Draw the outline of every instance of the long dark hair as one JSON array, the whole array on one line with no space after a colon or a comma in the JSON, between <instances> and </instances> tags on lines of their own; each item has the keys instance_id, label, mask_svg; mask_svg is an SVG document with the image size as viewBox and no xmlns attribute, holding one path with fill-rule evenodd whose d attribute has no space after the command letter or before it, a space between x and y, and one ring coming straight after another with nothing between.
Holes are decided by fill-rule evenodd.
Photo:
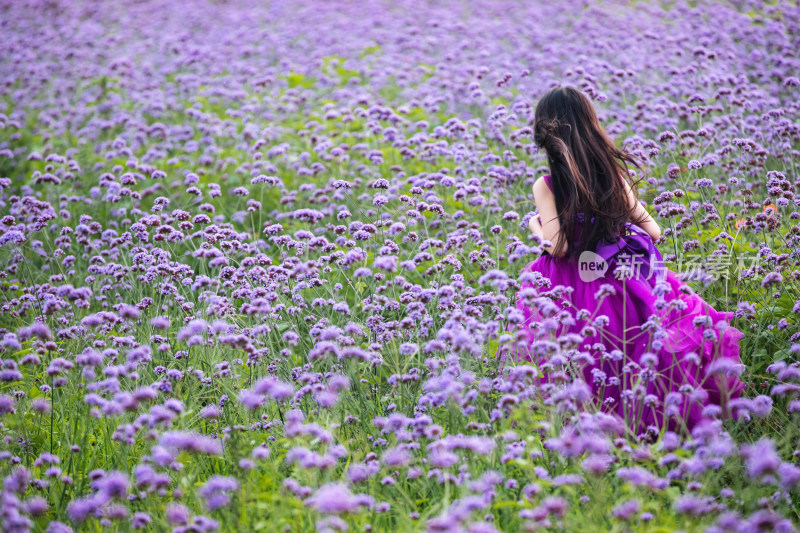
<instances>
[{"instance_id":1,"label":"long dark hair","mask_svg":"<svg viewBox=\"0 0 800 533\"><path fill-rule=\"evenodd\" d=\"M599 122L593 106L587 97L575 88L567 86L557 86L542 97L536 106L534 122L534 140L538 147L546 150L561 231L558 242L554 243L555 252L567 256L575 256L596 246L601 240L616 241L619 235L624 235L626 222L641 224L643 220L634 220L634 208L630 204L626 189L620 175L631 184L628 165L641 170L641 165L633 156L616 147ZM583 213L587 222L594 216L594 223L583 223L577 219L577 213Z\"/></svg>"}]
</instances>

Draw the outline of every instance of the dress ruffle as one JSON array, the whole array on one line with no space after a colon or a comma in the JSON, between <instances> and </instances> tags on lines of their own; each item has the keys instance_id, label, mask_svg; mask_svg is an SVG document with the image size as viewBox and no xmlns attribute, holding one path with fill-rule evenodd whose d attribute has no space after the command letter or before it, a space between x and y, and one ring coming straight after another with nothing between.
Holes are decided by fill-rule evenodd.
<instances>
[{"instance_id":1,"label":"dress ruffle","mask_svg":"<svg viewBox=\"0 0 800 533\"><path fill-rule=\"evenodd\" d=\"M518 327L526 329L527 342L516 342L516 356L550 370L541 378L543 384L560 380L559 366L563 363L582 367L584 377L605 411L618 413L634 431L641 432L649 427L675 429L684 425L690 429L702 418L706 405L718 405L725 416L728 401L739 396L745 385L735 374L740 371L739 343L744 334L730 325L734 313L717 311L689 288L673 271L657 266L648 272L639 272L629 278L615 276L614 271L623 256L633 256L649 266L660 262L640 239L626 239L608 258L610 265L604 276L591 280L582 279L578 260L544 255L526 266L516 304L525 319ZM557 339L574 350L567 363L562 356L554 363L551 357L552 341ZM558 318L563 310L570 314L566 320ZM569 333L581 335L585 339L576 345L577 337ZM555 299L543 295L561 294Z\"/></svg>"}]
</instances>

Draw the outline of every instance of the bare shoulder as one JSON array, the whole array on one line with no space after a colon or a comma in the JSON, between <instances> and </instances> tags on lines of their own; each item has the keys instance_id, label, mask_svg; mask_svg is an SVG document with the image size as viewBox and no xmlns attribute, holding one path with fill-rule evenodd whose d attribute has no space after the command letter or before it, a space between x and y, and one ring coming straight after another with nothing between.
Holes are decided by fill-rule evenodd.
<instances>
[{"instance_id":1,"label":"bare shoulder","mask_svg":"<svg viewBox=\"0 0 800 533\"><path fill-rule=\"evenodd\" d=\"M535 195L540 195L544 196L552 194L543 175L537 179L534 183L533 187L533 191Z\"/></svg>"}]
</instances>

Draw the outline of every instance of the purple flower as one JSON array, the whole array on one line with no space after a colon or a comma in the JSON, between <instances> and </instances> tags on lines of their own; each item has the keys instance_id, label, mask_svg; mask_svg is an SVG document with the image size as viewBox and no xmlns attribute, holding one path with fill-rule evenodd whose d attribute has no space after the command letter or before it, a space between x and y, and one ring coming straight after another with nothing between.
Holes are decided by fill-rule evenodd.
<instances>
[{"instance_id":1,"label":"purple flower","mask_svg":"<svg viewBox=\"0 0 800 533\"><path fill-rule=\"evenodd\" d=\"M610 455L604 454L592 454L581 462L581 465L583 469L595 475L600 475L608 471L613 459Z\"/></svg>"},{"instance_id":2,"label":"purple flower","mask_svg":"<svg viewBox=\"0 0 800 533\"><path fill-rule=\"evenodd\" d=\"M744 456L748 475L752 478L758 480L764 480L765 476L777 473L781 464L781 460L776 451L774 442L770 439L766 438L762 438L753 445L746 445L742 447L742 455Z\"/></svg>"},{"instance_id":3,"label":"purple flower","mask_svg":"<svg viewBox=\"0 0 800 533\"><path fill-rule=\"evenodd\" d=\"M762 288L768 288L775 284L779 284L783 283L783 278L781 274L777 272L768 272L763 278L761 284Z\"/></svg>"},{"instance_id":4,"label":"purple flower","mask_svg":"<svg viewBox=\"0 0 800 533\"><path fill-rule=\"evenodd\" d=\"M29 514L33 516L38 516L42 515L46 513L48 508L48 502L43 497L39 496L34 496L25 501L24 505L25 511Z\"/></svg>"},{"instance_id":5,"label":"purple flower","mask_svg":"<svg viewBox=\"0 0 800 533\"><path fill-rule=\"evenodd\" d=\"M168 522L177 525L184 525L188 523L191 515L189 508L182 504L176 503L168 503L166 507L166 512L165 514Z\"/></svg>"},{"instance_id":6,"label":"purple flower","mask_svg":"<svg viewBox=\"0 0 800 533\"><path fill-rule=\"evenodd\" d=\"M98 493L90 496L74 500L71 501L67 507L67 513L71 520L79 523L83 522L92 515L94 515L107 500L103 499Z\"/></svg>"},{"instance_id":7,"label":"purple flower","mask_svg":"<svg viewBox=\"0 0 800 533\"><path fill-rule=\"evenodd\" d=\"M773 401L771 397L764 395L760 395L753 399L750 405L750 410L755 416L759 418L763 418L769 415L772 410Z\"/></svg>"},{"instance_id":8,"label":"purple flower","mask_svg":"<svg viewBox=\"0 0 800 533\"><path fill-rule=\"evenodd\" d=\"M800 482L800 467L797 466L790 463L782 463L778 469L778 473L780 477L782 487L787 490L793 490Z\"/></svg>"},{"instance_id":9,"label":"purple flower","mask_svg":"<svg viewBox=\"0 0 800 533\"><path fill-rule=\"evenodd\" d=\"M73 533L73 529L69 526L61 522L55 521L51 521L48 525L46 533Z\"/></svg>"},{"instance_id":10,"label":"purple flower","mask_svg":"<svg viewBox=\"0 0 800 533\"><path fill-rule=\"evenodd\" d=\"M311 496L304 503L322 513L339 514L357 511L362 504L360 499L354 496L346 485L339 483L330 483L321 487Z\"/></svg>"},{"instance_id":11,"label":"purple flower","mask_svg":"<svg viewBox=\"0 0 800 533\"><path fill-rule=\"evenodd\" d=\"M193 319L179 331L176 338L180 341L185 341L193 337L202 335L207 331L208 325L206 321L201 319Z\"/></svg>"},{"instance_id":12,"label":"purple flower","mask_svg":"<svg viewBox=\"0 0 800 533\"><path fill-rule=\"evenodd\" d=\"M140 317L140 313L139 309L135 306L124 304L119 307L119 316L124 319L134 320Z\"/></svg>"},{"instance_id":13,"label":"purple flower","mask_svg":"<svg viewBox=\"0 0 800 533\"><path fill-rule=\"evenodd\" d=\"M15 401L13 397L8 395L0 395L0 416L8 414L15 414L16 410L14 406L15 405Z\"/></svg>"},{"instance_id":14,"label":"purple flower","mask_svg":"<svg viewBox=\"0 0 800 533\"><path fill-rule=\"evenodd\" d=\"M617 476L635 486L646 486L656 490L662 490L668 485L667 481L656 477L649 471L642 467L635 466L633 467L627 467L619 468L616 472Z\"/></svg>"},{"instance_id":15,"label":"purple flower","mask_svg":"<svg viewBox=\"0 0 800 533\"><path fill-rule=\"evenodd\" d=\"M239 400L247 409L252 410L256 409L264 405L266 398L263 394L254 393L246 390L242 390L239 395Z\"/></svg>"},{"instance_id":16,"label":"purple flower","mask_svg":"<svg viewBox=\"0 0 800 533\"><path fill-rule=\"evenodd\" d=\"M634 514L638 513L641 507L641 502L636 499L630 499L614 507L611 512L613 516L622 520L629 520Z\"/></svg>"},{"instance_id":17,"label":"purple flower","mask_svg":"<svg viewBox=\"0 0 800 533\"><path fill-rule=\"evenodd\" d=\"M230 495L227 493L237 491L239 487L239 483L235 478L231 477L215 475L208 479L204 485L199 489L199 495L205 500L207 509L213 511L219 508L226 506L230 503Z\"/></svg>"},{"instance_id":18,"label":"purple flower","mask_svg":"<svg viewBox=\"0 0 800 533\"><path fill-rule=\"evenodd\" d=\"M270 454L270 449L265 446L258 446L253 449L251 454L254 459L263 460L268 458Z\"/></svg>"},{"instance_id":19,"label":"purple flower","mask_svg":"<svg viewBox=\"0 0 800 533\"><path fill-rule=\"evenodd\" d=\"M436 447L431 450L428 455L428 460L431 465L438 468L448 468L457 462L459 459L458 455L446 449L440 447Z\"/></svg>"},{"instance_id":20,"label":"purple flower","mask_svg":"<svg viewBox=\"0 0 800 533\"><path fill-rule=\"evenodd\" d=\"M53 339L52 333L48 326L40 322L35 322L31 325L20 329L17 333L17 337L21 340L26 340L33 337L36 337L44 341L48 341Z\"/></svg>"},{"instance_id":21,"label":"purple flower","mask_svg":"<svg viewBox=\"0 0 800 533\"><path fill-rule=\"evenodd\" d=\"M687 514L697 516L701 516L711 512L714 510L713 499L709 497L705 497L692 495L681 495L676 498L673 504L675 511L682 514Z\"/></svg>"},{"instance_id":22,"label":"purple flower","mask_svg":"<svg viewBox=\"0 0 800 533\"><path fill-rule=\"evenodd\" d=\"M391 468L396 468L406 466L411 460L411 456L405 448L397 446L399 447L387 449L383 455L382 460L385 465Z\"/></svg>"},{"instance_id":23,"label":"purple flower","mask_svg":"<svg viewBox=\"0 0 800 533\"><path fill-rule=\"evenodd\" d=\"M151 319L150 323L154 328L161 329L168 329L170 326L170 321L169 317L165 316L158 316Z\"/></svg>"},{"instance_id":24,"label":"purple flower","mask_svg":"<svg viewBox=\"0 0 800 533\"><path fill-rule=\"evenodd\" d=\"M381 256L376 258L373 263L374 268L388 271L395 272L398 260L396 256Z\"/></svg>"},{"instance_id":25,"label":"purple flower","mask_svg":"<svg viewBox=\"0 0 800 533\"><path fill-rule=\"evenodd\" d=\"M129 483L128 476L122 472L115 471L110 472L100 479L93 483L93 486L108 499L116 498L119 499L126 497L127 495Z\"/></svg>"},{"instance_id":26,"label":"purple flower","mask_svg":"<svg viewBox=\"0 0 800 533\"><path fill-rule=\"evenodd\" d=\"M568 504L566 500L560 497L554 496L549 496L544 498L541 505L548 513L560 518L564 517L568 508Z\"/></svg>"},{"instance_id":27,"label":"purple flower","mask_svg":"<svg viewBox=\"0 0 800 533\"><path fill-rule=\"evenodd\" d=\"M17 351L22 349L22 346L19 342L17 336L13 333L6 333L3 337L2 341L0 341L0 346L8 349L11 351Z\"/></svg>"},{"instance_id":28,"label":"purple flower","mask_svg":"<svg viewBox=\"0 0 800 533\"><path fill-rule=\"evenodd\" d=\"M376 462L373 461L367 464L359 462L351 463L346 472L349 480L354 484L366 481L372 475L376 473L379 467L376 468Z\"/></svg>"},{"instance_id":29,"label":"purple flower","mask_svg":"<svg viewBox=\"0 0 800 533\"><path fill-rule=\"evenodd\" d=\"M214 404L209 404L201 409L200 414L201 417L207 419L215 419L219 418L222 414L222 409Z\"/></svg>"},{"instance_id":30,"label":"purple flower","mask_svg":"<svg viewBox=\"0 0 800 533\"><path fill-rule=\"evenodd\" d=\"M136 512L133 516L131 522L133 529L144 529L150 525L152 520L149 514L142 512Z\"/></svg>"},{"instance_id":31,"label":"purple flower","mask_svg":"<svg viewBox=\"0 0 800 533\"><path fill-rule=\"evenodd\" d=\"M210 438L195 432L183 431L168 431L161 435L159 442L162 446L178 448L183 451L201 453L209 455L220 455L222 452L222 446L219 440Z\"/></svg>"}]
</instances>

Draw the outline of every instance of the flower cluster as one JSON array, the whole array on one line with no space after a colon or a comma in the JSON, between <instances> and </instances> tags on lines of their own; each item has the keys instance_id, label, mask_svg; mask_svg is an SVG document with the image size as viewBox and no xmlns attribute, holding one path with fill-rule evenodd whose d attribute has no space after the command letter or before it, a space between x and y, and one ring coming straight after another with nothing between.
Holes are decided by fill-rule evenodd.
<instances>
[{"instance_id":1,"label":"flower cluster","mask_svg":"<svg viewBox=\"0 0 800 533\"><path fill-rule=\"evenodd\" d=\"M98 530L245 531L408 531L637 530L660 524L689 531L792 531L800 486L800 210L797 6L756 2L638 2L631 6L596 1L396 4L366 9L359 3L146 0L108 8L93 2L29 0L0 5L0 483L0 530L13 532ZM714 363L697 380L743 379L745 395L712 402L692 385L663 398L650 391L667 369L652 352L625 367L623 377L607 375L593 363L624 361L624 354L590 341L612 318L584 308L575 312L587 325L580 334L559 335L573 290L522 269L544 251L527 229L533 211L532 182L548 170L531 130L535 100L557 82L571 83L592 98L611 137L642 162L640 195L664 230L659 247L669 267L691 253L708 258L687 285L720 310L732 312L742 332L742 364ZM663 406L664 418L631 425L592 393L613 387L632 410ZM686 356L695 365L728 337L707 317L684 326L702 331L705 352ZM704 406L690 431L680 420L686 399ZM518 308L520 301L542 316L527 332ZM647 322L654 345L663 346L668 324ZM530 360L511 358L522 343ZM595 296L600 301L615 289L607 284Z\"/></svg>"}]
</instances>

